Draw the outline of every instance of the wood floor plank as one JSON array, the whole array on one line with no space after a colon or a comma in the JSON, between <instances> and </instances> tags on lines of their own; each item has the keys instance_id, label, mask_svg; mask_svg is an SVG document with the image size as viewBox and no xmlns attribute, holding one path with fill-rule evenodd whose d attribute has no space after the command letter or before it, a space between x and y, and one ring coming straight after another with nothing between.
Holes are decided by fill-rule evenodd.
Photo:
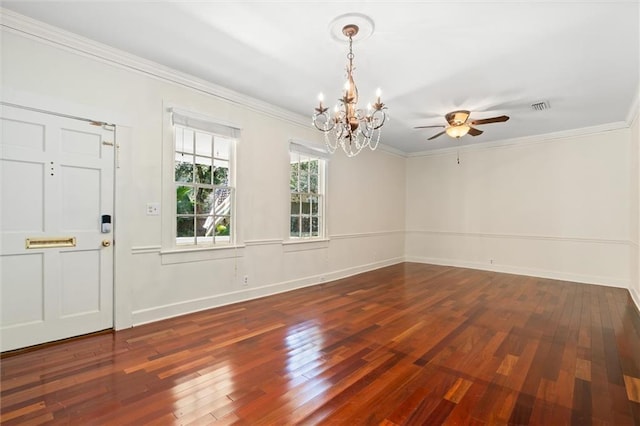
<instances>
[{"instance_id":1,"label":"wood floor plank","mask_svg":"<svg viewBox=\"0 0 640 426\"><path fill-rule=\"evenodd\" d=\"M53 424L145 424L154 425L177 424L294 424L473 425L496 424L541 425L640 425L640 316L627 290L615 288L434 265L403 263L335 281L281 294L191 314L112 333L92 336L17 354L4 354L0 366L0 421L4 425Z\"/></svg>"}]
</instances>

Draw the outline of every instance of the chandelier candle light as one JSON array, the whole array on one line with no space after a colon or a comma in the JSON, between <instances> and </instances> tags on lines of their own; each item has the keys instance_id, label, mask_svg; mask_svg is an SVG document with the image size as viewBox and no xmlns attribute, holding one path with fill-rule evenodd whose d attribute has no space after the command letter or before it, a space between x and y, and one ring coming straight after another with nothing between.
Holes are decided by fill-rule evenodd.
<instances>
[{"instance_id":1,"label":"chandelier candle light","mask_svg":"<svg viewBox=\"0 0 640 426\"><path fill-rule=\"evenodd\" d=\"M358 154L363 148L367 147L373 151L377 148L380 138L380 129L386 121L385 105L380 100L381 93L379 88L376 93L376 101L373 105L369 104L366 112L358 108L358 90L353 78L353 62L354 56L352 48L353 38L359 32L359 27L353 23L342 27L342 33L349 39L349 52L347 56L348 61L347 68L347 78L342 96L335 107L332 115L327 113L328 109L323 104L324 99L322 94L319 95L319 104L313 116L313 125L325 134L325 141L328 151L333 154L340 146L349 158Z\"/></svg>"}]
</instances>

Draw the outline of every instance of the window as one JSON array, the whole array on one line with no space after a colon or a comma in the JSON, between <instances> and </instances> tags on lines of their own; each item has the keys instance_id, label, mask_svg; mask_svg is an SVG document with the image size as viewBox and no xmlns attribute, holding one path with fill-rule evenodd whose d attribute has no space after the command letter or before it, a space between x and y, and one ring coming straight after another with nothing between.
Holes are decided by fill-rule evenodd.
<instances>
[{"instance_id":1,"label":"window","mask_svg":"<svg viewBox=\"0 0 640 426\"><path fill-rule=\"evenodd\" d=\"M294 239L305 238L324 238L324 205L326 154L301 144L292 142L290 152L290 238Z\"/></svg>"},{"instance_id":2,"label":"window","mask_svg":"<svg viewBox=\"0 0 640 426\"><path fill-rule=\"evenodd\" d=\"M174 226L177 245L208 245L233 242L234 214L234 190L232 178L232 156L235 143L232 131L227 135L222 135L209 131L226 128L213 123L209 126L201 120L192 120L173 111L174 129L174 174L176 211Z\"/></svg>"}]
</instances>

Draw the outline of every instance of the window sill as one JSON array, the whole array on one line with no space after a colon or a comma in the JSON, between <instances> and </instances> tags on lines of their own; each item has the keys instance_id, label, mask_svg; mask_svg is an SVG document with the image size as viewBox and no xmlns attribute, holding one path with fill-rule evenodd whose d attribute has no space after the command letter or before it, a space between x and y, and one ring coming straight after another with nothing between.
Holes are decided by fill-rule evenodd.
<instances>
[{"instance_id":1,"label":"window sill","mask_svg":"<svg viewBox=\"0 0 640 426\"><path fill-rule=\"evenodd\" d=\"M307 250L311 250L324 249L328 248L330 240L326 238L316 238L314 239L292 239L282 242L284 252L294 252Z\"/></svg>"},{"instance_id":2,"label":"window sill","mask_svg":"<svg viewBox=\"0 0 640 426\"><path fill-rule=\"evenodd\" d=\"M186 246L182 248L165 249L160 251L161 259L161 264L173 264L214 260L243 257L245 245L225 245L223 246L210 246L206 247Z\"/></svg>"}]
</instances>

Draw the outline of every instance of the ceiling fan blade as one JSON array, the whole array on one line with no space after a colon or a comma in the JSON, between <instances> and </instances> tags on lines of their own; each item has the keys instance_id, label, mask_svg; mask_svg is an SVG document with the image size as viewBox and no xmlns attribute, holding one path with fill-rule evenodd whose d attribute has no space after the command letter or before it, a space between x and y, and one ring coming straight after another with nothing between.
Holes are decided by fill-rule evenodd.
<instances>
[{"instance_id":1,"label":"ceiling fan blade","mask_svg":"<svg viewBox=\"0 0 640 426\"><path fill-rule=\"evenodd\" d=\"M432 140L446 133L447 132L443 131L439 133L438 133L433 136L429 138L428 139L428 140Z\"/></svg>"},{"instance_id":2,"label":"ceiling fan blade","mask_svg":"<svg viewBox=\"0 0 640 426\"><path fill-rule=\"evenodd\" d=\"M446 126L442 125L429 125L425 126L418 126L414 127L414 129L431 128L443 128Z\"/></svg>"},{"instance_id":3,"label":"ceiling fan blade","mask_svg":"<svg viewBox=\"0 0 640 426\"><path fill-rule=\"evenodd\" d=\"M469 128L468 134L472 136L477 136L482 134L484 132L480 130L472 127Z\"/></svg>"},{"instance_id":4,"label":"ceiling fan blade","mask_svg":"<svg viewBox=\"0 0 640 426\"><path fill-rule=\"evenodd\" d=\"M479 125L492 123L503 122L509 120L509 117L505 115L501 115L503 116L499 116L490 118L475 120L474 120L470 123L473 125Z\"/></svg>"},{"instance_id":5,"label":"ceiling fan blade","mask_svg":"<svg viewBox=\"0 0 640 426\"><path fill-rule=\"evenodd\" d=\"M459 111L454 111L446 114L445 117L446 120L451 126L460 125L466 122L469 117L470 112L466 110L457 110Z\"/></svg>"}]
</instances>

